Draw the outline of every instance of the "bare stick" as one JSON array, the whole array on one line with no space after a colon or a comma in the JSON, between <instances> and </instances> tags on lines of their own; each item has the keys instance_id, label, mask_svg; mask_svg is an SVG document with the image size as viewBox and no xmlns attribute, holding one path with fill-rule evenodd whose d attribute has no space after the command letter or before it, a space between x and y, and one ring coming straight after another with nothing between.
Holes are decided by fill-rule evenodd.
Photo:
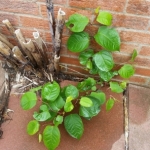
<instances>
[{"instance_id":1,"label":"bare stick","mask_svg":"<svg viewBox=\"0 0 150 150\"><path fill-rule=\"evenodd\" d=\"M7 18L6 20L4 20L2 21L10 32L11 32L12 35L14 35L15 30Z\"/></svg>"},{"instance_id":2,"label":"bare stick","mask_svg":"<svg viewBox=\"0 0 150 150\"><path fill-rule=\"evenodd\" d=\"M23 42L26 43L26 41L22 34L21 30L20 29L16 29L18 30L14 30L16 31L14 32L16 36L17 40L18 38L18 42L19 42L22 49L22 53L26 55L26 57L27 55L29 59L34 66L36 66L35 60L34 59L30 52L27 50L23 43Z\"/></svg>"},{"instance_id":3,"label":"bare stick","mask_svg":"<svg viewBox=\"0 0 150 150\"><path fill-rule=\"evenodd\" d=\"M9 42L9 41L7 37L0 33L0 41L4 42L5 44L11 48L15 47Z\"/></svg>"},{"instance_id":4,"label":"bare stick","mask_svg":"<svg viewBox=\"0 0 150 150\"><path fill-rule=\"evenodd\" d=\"M31 39L29 40L27 41L29 42L24 43L26 42L23 42L24 46L30 51L36 62L38 66L42 67L42 62L40 54L39 55L35 48L34 44Z\"/></svg>"},{"instance_id":5,"label":"bare stick","mask_svg":"<svg viewBox=\"0 0 150 150\"><path fill-rule=\"evenodd\" d=\"M40 35L38 31L34 32L33 31L33 36L39 49L45 63L43 64L48 65L48 59L46 53L46 49L44 49L44 44L42 38L41 39Z\"/></svg>"}]
</instances>

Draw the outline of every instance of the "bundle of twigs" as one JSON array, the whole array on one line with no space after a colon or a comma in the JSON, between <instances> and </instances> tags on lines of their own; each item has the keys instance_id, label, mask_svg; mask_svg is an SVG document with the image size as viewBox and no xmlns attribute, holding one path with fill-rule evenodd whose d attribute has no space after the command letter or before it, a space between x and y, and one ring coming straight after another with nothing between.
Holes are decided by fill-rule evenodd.
<instances>
[{"instance_id":1,"label":"bundle of twigs","mask_svg":"<svg viewBox=\"0 0 150 150\"><path fill-rule=\"evenodd\" d=\"M17 41L18 45L14 45L10 43L7 37L1 33L0 34L0 55L3 59L3 67L7 72L6 80L0 96L0 126L3 119L4 114L7 109L7 107L9 96L10 91L12 86L15 88L21 87L20 90L21 88L24 92L27 87L37 86L43 84L48 81L52 82L57 75L58 77L59 68L59 64L61 44L61 36L64 23L64 18L65 12L61 11L61 8L58 12L57 18L55 20L54 16L53 5L52 0L46 0L47 9L52 40L53 48L51 56L48 59L46 52L49 51L45 43L40 36L40 34L36 29L33 33L33 39L26 39L23 35L20 29L14 29L14 28L11 24L8 19L2 21L13 36L16 41ZM9 76L12 76L13 74L13 81L12 79L10 83ZM18 84L11 84L15 82Z\"/></svg>"}]
</instances>

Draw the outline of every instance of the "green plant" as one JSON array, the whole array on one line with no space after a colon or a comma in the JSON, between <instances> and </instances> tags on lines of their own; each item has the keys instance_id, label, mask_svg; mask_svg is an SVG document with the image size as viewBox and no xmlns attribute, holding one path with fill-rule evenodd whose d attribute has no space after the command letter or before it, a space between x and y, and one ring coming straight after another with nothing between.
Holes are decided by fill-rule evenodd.
<instances>
[{"instance_id":1,"label":"green plant","mask_svg":"<svg viewBox=\"0 0 150 150\"><path fill-rule=\"evenodd\" d=\"M98 30L94 37L95 41L105 49L96 52L89 48L90 41L91 37L88 33L84 31L89 22L88 18L82 15L78 14L73 14L66 23L66 26L73 32L70 36L68 40L67 45L68 49L73 52L80 52L79 58L80 64L84 66L86 70L89 70L89 73L93 75L98 74L101 80L97 81L95 79L90 77L77 84L77 86L69 85L61 88L59 84L55 81L47 83L42 86L32 89L24 94L21 99L21 106L24 110L28 110L32 108L36 105L38 99L36 95L36 92L40 93L42 101L39 112L34 112L33 116L34 120L30 121L27 126L27 134L32 135L38 133L39 137L39 142L43 141L45 145L49 150L53 150L59 145L60 141L60 132L58 126L64 122L65 128L69 135L77 139L80 139L84 131L83 123L81 117L82 117L88 120L97 115L100 111L101 106L106 102L106 110L109 111L113 107L115 100L112 96L106 101L106 97L104 92L98 90L97 85L100 84L102 85L104 82L108 82L112 91L118 93L122 93L126 87L126 81L129 78L133 75L135 70L131 63L123 65L119 70L114 70L114 62L112 52L119 51L120 47L120 38L118 32L114 28L110 27L112 20L112 16L110 13L96 9L95 12L99 14L96 19L101 25ZM115 75L119 75L126 80L124 81L120 83L112 81L111 80ZM40 129L40 122L44 122L45 120L49 125L46 126L43 132ZM131 61L133 61L137 55L136 49L132 55ZM75 113L70 113L75 107L79 107L79 111Z\"/></svg>"}]
</instances>

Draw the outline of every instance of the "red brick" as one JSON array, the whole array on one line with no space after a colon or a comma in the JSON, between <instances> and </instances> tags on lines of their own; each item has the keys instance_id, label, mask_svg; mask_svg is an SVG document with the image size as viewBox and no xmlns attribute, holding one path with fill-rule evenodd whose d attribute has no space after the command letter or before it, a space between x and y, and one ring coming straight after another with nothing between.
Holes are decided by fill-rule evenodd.
<instances>
[{"instance_id":1,"label":"red brick","mask_svg":"<svg viewBox=\"0 0 150 150\"><path fill-rule=\"evenodd\" d=\"M48 42L52 42L52 38L50 32L45 32L45 41Z\"/></svg>"},{"instance_id":2,"label":"red brick","mask_svg":"<svg viewBox=\"0 0 150 150\"><path fill-rule=\"evenodd\" d=\"M136 29L143 30L147 29L149 23L149 19L140 17L132 16L125 15L119 14L115 15L113 15L113 24L111 24L115 27L123 27L131 29Z\"/></svg>"},{"instance_id":3,"label":"red brick","mask_svg":"<svg viewBox=\"0 0 150 150\"><path fill-rule=\"evenodd\" d=\"M34 15L39 15L38 6L36 3L28 1L26 2L19 1L5 0L1 0L0 5L0 9L1 11L10 12L18 13Z\"/></svg>"},{"instance_id":4,"label":"red brick","mask_svg":"<svg viewBox=\"0 0 150 150\"><path fill-rule=\"evenodd\" d=\"M60 61L62 63L70 64L74 65L81 66L78 59L69 57L67 56L61 56Z\"/></svg>"},{"instance_id":5,"label":"red brick","mask_svg":"<svg viewBox=\"0 0 150 150\"><path fill-rule=\"evenodd\" d=\"M27 27L35 28L40 29L44 29L42 30L47 29L49 30L49 25L48 20L47 20L36 18L26 17L22 16L20 17L20 21L22 25L22 26Z\"/></svg>"},{"instance_id":6,"label":"red brick","mask_svg":"<svg viewBox=\"0 0 150 150\"><path fill-rule=\"evenodd\" d=\"M150 68L150 58L146 58L141 56L137 56L134 62L135 65L138 66L146 67Z\"/></svg>"},{"instance_id":7,"label":"red brick","mask_svg":"<svg viewBox=\"0 0 150 150\"><path fill-rule=\"evenodd\" d=\"M92 1L94 0L87 0L89 1L85 0L79 0L81 1L77 0L69 0L69 5L74 7L87 8L97 8L99 6L103 9L111 10L119 12L122 12L124 8L125 4L125 0L98 0Z\"/></svg>"},{"instance_id":8,"label":"red brick","mask_svg":"<svg viewBox=\"0 0 150 150\"><path fill-rule=\"evenodd\" d=\"M140 55L149 56L150 56L150 46L142 46L142 47L139 53Z\"/></svg>"},{"instance_id":9,"label":"red brick","mask_svg":"<svg viewBox=\"0 0 150 150\"><path fill-rule=\"evenodd\" d=\"M18 16L13 14L0 13L0 22L1 24L3 20L8 19L13 26L18 26L19 24Z\"/></svg>"},{"instance_id":10,"label":"red brick","mask_svg":"<svg viewBox=\"0 0 150 150\"><path fill-rule=\"evenodd\" d=\"M126 63L130 61L131 57L130 55L124 55L123 53L119 52L114 52L113 54L112 52L113 58L116 64L122 64Z\"/></svg>"},{"instance_id":11,"label":"red brick","mask_svg":"<svg viewBox=\"0 0 150 150\"><path fill-rule=\"evenodd\" d=\"M129 54L133 54L132 53L135 48L138 52L139 48L139 45L138 44L134 44L124 43L122 41L120 48L120 52L124 52Z\"/></svg>"},{"instance_id":12,"label":"red brick","mask_svg":"<svg viewBox=\"0 0 150 150\"><path fill-rule=\"evenodd\" d=\"M141 76L134 76L130 78L129 81L130 83L134 83L138 84L142 85L140 84L145 85L147 82L148 80L149 79Z\"/></svg>"},{"instance_id":13,"label":"red brick","mask_svg":"<svg viewBox=\"0 0 150 150\"><path fill-rule=\"evenodd\" d=\"M69 73L80 74L78 75L82 74L86 74L84 75L88 76L89 72L87 71L82 67L68 66L67 64L67 70Z\"/></svg>"},{"instance_id":14,"label":"red brick","mask_svg":"<svg viewBox=\"0 0 150 150\"><path fill-rule=\"evenodd\" d=\"M121 31L120 35L121 37L121 41L126 42L133 42L146 44L150 44L150 33L137 32L127 31Z\"/></svg>"},{"instance_id":15,"label":"red brick","mask_svg":"<svg viewBox=\"0 0 150 150\"><path fill-rule=\"evenodd\" d=\"M142 76L146 76L150 77L150 67L149 69L136 67L136 72L135 73Z\"/></svg>"},{"instance_id":16,"label":"red brick","mask_svg":"<svg viewBox=\"0 0 150 150\"><path fill-rule=\"evenodd\" d=\"M129 0L127 8L127 12L129 13L143 15L149 16L150 14L150 8L149 10L150 5L150 1L146 0Z\"/></svg>"},{"instance_id":17,"label":"red brick","mask_svg":"<svg viewBox=\"0 0 150 150\"><path fill-rule=\"evenodd\" d=\"M47 10L46 5L41 4L40 7L40 11L42 16L47 18L48 17L47 12Z\"/></svg>"}]
</instances>

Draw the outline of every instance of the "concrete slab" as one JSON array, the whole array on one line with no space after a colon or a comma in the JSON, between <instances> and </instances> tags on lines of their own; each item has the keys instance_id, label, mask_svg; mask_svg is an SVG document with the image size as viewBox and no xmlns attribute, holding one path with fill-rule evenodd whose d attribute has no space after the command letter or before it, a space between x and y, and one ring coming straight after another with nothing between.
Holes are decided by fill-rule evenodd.
<instances>
[{"instance_id":1,"label":"concrete slab","mask_svg":"<svg viewBox=\"0 0 150 150\"><path fill-rule=\"evenodd\" d=\"M90 121L83 119L85 131L83 137L79 140L74 139L70 137L66 131L64 129L63 125L60 126L61 132L61 141L60 146L56 149L59 150L112 150L124 150L124 146L123 125L123 111L122 94L112 94L108 88L107 86L106 88L100 89L102 90L106 92L107 92L107 96L108 98L111 94L112 95L120 101L116 103L114 107L110 112L106 112L105 107L103 105L102 110L99 115L95 117ZM28 122L32 119L32 114L36 109L37 111L40 104L40 101L38 101L38 106L33 109L29 111L23 111L20 106L20 98L15 96L11 96L10 98L9 107L10 109L14 110L13 119L13 120L5 122L2 126L2 128L4 132L3 139L0 140L0 149L3 150L46 150L45 146L41 143L38 143L38 135L32 136L27 135L26 130L26 126ZM62 85L66 85L70 83L71 82L65 81ZM121 137L122 141L118 143L119 142L117 142Z\"/></svg>"},{"instance_id":2,"label":"concrete slab","mask_svg":"<svg viewBox=\"0 0 150 150\"><path fill-rule=\"evenodd\" d=\"M129 85L129 149L132 150L149 150L150 148L150 89L148 88L138 86L134 85Z\"/></svg>"}]
</instances>

